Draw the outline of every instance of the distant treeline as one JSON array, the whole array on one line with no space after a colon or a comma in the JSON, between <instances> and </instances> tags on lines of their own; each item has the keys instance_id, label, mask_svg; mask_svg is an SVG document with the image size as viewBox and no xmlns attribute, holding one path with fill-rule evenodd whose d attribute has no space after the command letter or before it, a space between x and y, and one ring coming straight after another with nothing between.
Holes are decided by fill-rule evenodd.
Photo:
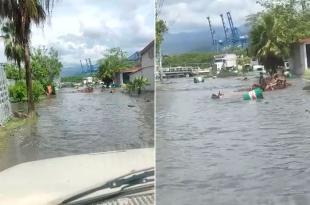
<instances>
[{"instance_id":1,"label":"distant treeline","mask_svg":"<svg viewBox=\"0 0 310 205\"><path fill-rule=\"evenodd\" d=\"M168 55L163 56L163 67L176 66L182 66L198 64L204 63L202 64L208 64L212 63L213 58L215 54L215 53L211 52L213 53L207 52L209 53L188 53L173 55L168 56Z\"/></svg>"},{"instance_id":2,"label":"distant treeline","mask_svg":"<svg viewBox=\"0 0 310 205\"><path fill-rule=\"evenodd\" d=\"M214 55L220 54L223 53L234 53L239 56L242 55L247 56L248 54L247 49L239 48L234 48L228 50L217 52L196 52L179 54L171 55L164 55L163 58L163 67L176 66L193 66L201 64L207 66L213 63Z\"/></svg>"},{"instance_id":3,"label":"distant treeline","mask_svg":"<svg viewBox=\"0 0 310 205\"><path fill-rule=\"evenodd\" d=\"M82 81L85 76L86 75L76 75L78 76L73 76L63 77L61 78L61 82L71 82L75 83L82 82Z\"/></svg>"}]
</instances>

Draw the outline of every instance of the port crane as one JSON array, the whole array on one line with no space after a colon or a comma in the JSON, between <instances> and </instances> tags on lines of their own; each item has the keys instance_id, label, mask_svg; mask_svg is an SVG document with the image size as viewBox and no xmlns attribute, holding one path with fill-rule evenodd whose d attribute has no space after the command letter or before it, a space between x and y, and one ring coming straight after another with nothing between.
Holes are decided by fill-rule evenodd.
<instances>
[{"instance_id":1,"label":"port crane","mask_svg":"<svg viewBox=\"0 0 310 205\"><path fill-rule=\"evenodd\" d=\"M227 17L229 25L229 29L228 27L226 27L224 16L223 14L220 14L221 19L225 37L225 40L217 40L215 37L215 31L212 26L211 22L210 17L207 17L208 23L209 23L209 27L211 34L212 41L212 45L217 47L217 51L218 50L218 46L230 47L231 46L235 47L239 46L244 47L245 44L247 43L248 37L247 35L243 35L241 36L238 28L236 27L235 26L230 12L226 12Z\"/></svg>"}]
</instances>

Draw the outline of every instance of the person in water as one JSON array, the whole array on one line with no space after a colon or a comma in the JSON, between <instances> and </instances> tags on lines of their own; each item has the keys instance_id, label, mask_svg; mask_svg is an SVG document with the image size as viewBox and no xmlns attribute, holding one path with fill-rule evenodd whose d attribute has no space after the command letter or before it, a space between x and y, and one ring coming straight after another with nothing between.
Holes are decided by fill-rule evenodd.
<instances>
[{"instance_id":1,"label":"person in water","mask_svg":"<svg viewBox=\"0 0 310 205\"><path fill-rule=\"evenodd\" d=\"M214 99L220 99L224 94L219 91L218 94L212 94L211 98Z\"/></svg>"},{"instance_id":2,"label":"person in water","mask_svg":"<svg viewBox=\"0 0 310 205\"><path fill-rule=\"evenodd\" d=\"M267 84L262 72L260 72L259 83L259 87L263 90L265 90L265 88Z\"/></svg>"}]
</instances>

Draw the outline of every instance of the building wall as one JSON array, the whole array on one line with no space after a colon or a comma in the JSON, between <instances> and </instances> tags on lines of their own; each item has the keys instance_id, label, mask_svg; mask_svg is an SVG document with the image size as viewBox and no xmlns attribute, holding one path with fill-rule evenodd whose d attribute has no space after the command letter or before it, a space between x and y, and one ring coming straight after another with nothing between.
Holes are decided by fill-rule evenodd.
<instances>
[{"instance_id":1,"label":"building wall","mask_svg":"<svg viewBox=\"0 0 310 205\"><path fill-rule=\"evenodd\" d=\"M4 72L3 68L0 67L0 124L2 124L6 122L11 115L11 108L9 100L8 86L8 82L6 78L5 72Z\"/></svg>"},{"instance_id":2,"label":"building wall","mask_svg":"<svg viewBox=\"0 0 310 205\"><path fill-rule=\"evenodd\" d=\"M144 88L148 91L154 91L154 67L146 67L148 68L143 68L143 69L137 72L130 75L130 81L132 81L137 77L142 76L148 79L149 85Z\"/></svg>"},{"instance_id":3,"label":"building wall","mask_svg":"<svg viewBox=\"0 0 310 205\"><path fill-rule=\"evenodd\" d=\"M148 91L154 91L154 77L155 73L154 68L154 46L151 46L147 51L142 54L141 59L141 68L143 68L139 71L130 75L130 81L134 80L136 77L141 76L142 76L148 79L149 83L149 85L144 88Z\"/></svg>"},{"instance_id":4,"label":"building wall","mask_svg":"<svg viewBox=\"0 0 310 205\"><path fill-rule=\"evenodd\" d=\"M306 69L310 66L308 65L307 64L307 59L306 44L297 44L295 45L294 45L292 54L291 55L290 62L289 62L291 66L292 72L297 75L303 75L305 70Z\"/></svg>"},{"instance_id":5,"label":"building wall","mask_svg":"<svg viewBox=\"0 0 310 205\"><path fill-rule=\"evenodd\" d=\"M154 67L154 47L151 47L148 51L143 54L141 58L141 67L143 68L150 67Z\"/></svg>"}]
</instances>

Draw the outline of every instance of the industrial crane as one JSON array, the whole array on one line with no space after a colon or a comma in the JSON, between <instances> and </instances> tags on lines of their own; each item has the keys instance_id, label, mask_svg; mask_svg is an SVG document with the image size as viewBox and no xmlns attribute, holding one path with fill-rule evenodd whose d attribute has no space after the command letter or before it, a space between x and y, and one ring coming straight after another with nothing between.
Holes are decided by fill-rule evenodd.
<instances>
[{"instance_id":1,"label":"industrial crane","mask_svg":"<svg viewBox=\"0 0 310 205\"><path fill-rule=\"evenodd\" d=\"M231 14L230 12L227 12L228 21L230 26L231 32L231 40L233 44L234 44L238 43L240 38L238 29L235 27L232 19Z\"/></svg>"},{"instance_id":2,"label":"industrial crane","mask_svg":"<svg viewBox=\"0 0 310 205\"><path fill-rule=\"evenodd\" d=\"M225 42L227 45L229 41L228 36L228 30L230 30L226 27L224 18L223 14L220 14L220 15L222 22L223 27L225 36Z\"/></svg>"},{"instance_id":3,"label":"industrial crane","mask_svg":"<svg viewBox=\"0 0 310 205\"><path fill-rule=\"evenodd\" d=\"M215 39L215 31L213 30L211 22L210 17L207 17L207 18L209 25L210 30L212 39L212 43L213 45L217 45L217 41Z\"/></svg>"}]
</instances>

